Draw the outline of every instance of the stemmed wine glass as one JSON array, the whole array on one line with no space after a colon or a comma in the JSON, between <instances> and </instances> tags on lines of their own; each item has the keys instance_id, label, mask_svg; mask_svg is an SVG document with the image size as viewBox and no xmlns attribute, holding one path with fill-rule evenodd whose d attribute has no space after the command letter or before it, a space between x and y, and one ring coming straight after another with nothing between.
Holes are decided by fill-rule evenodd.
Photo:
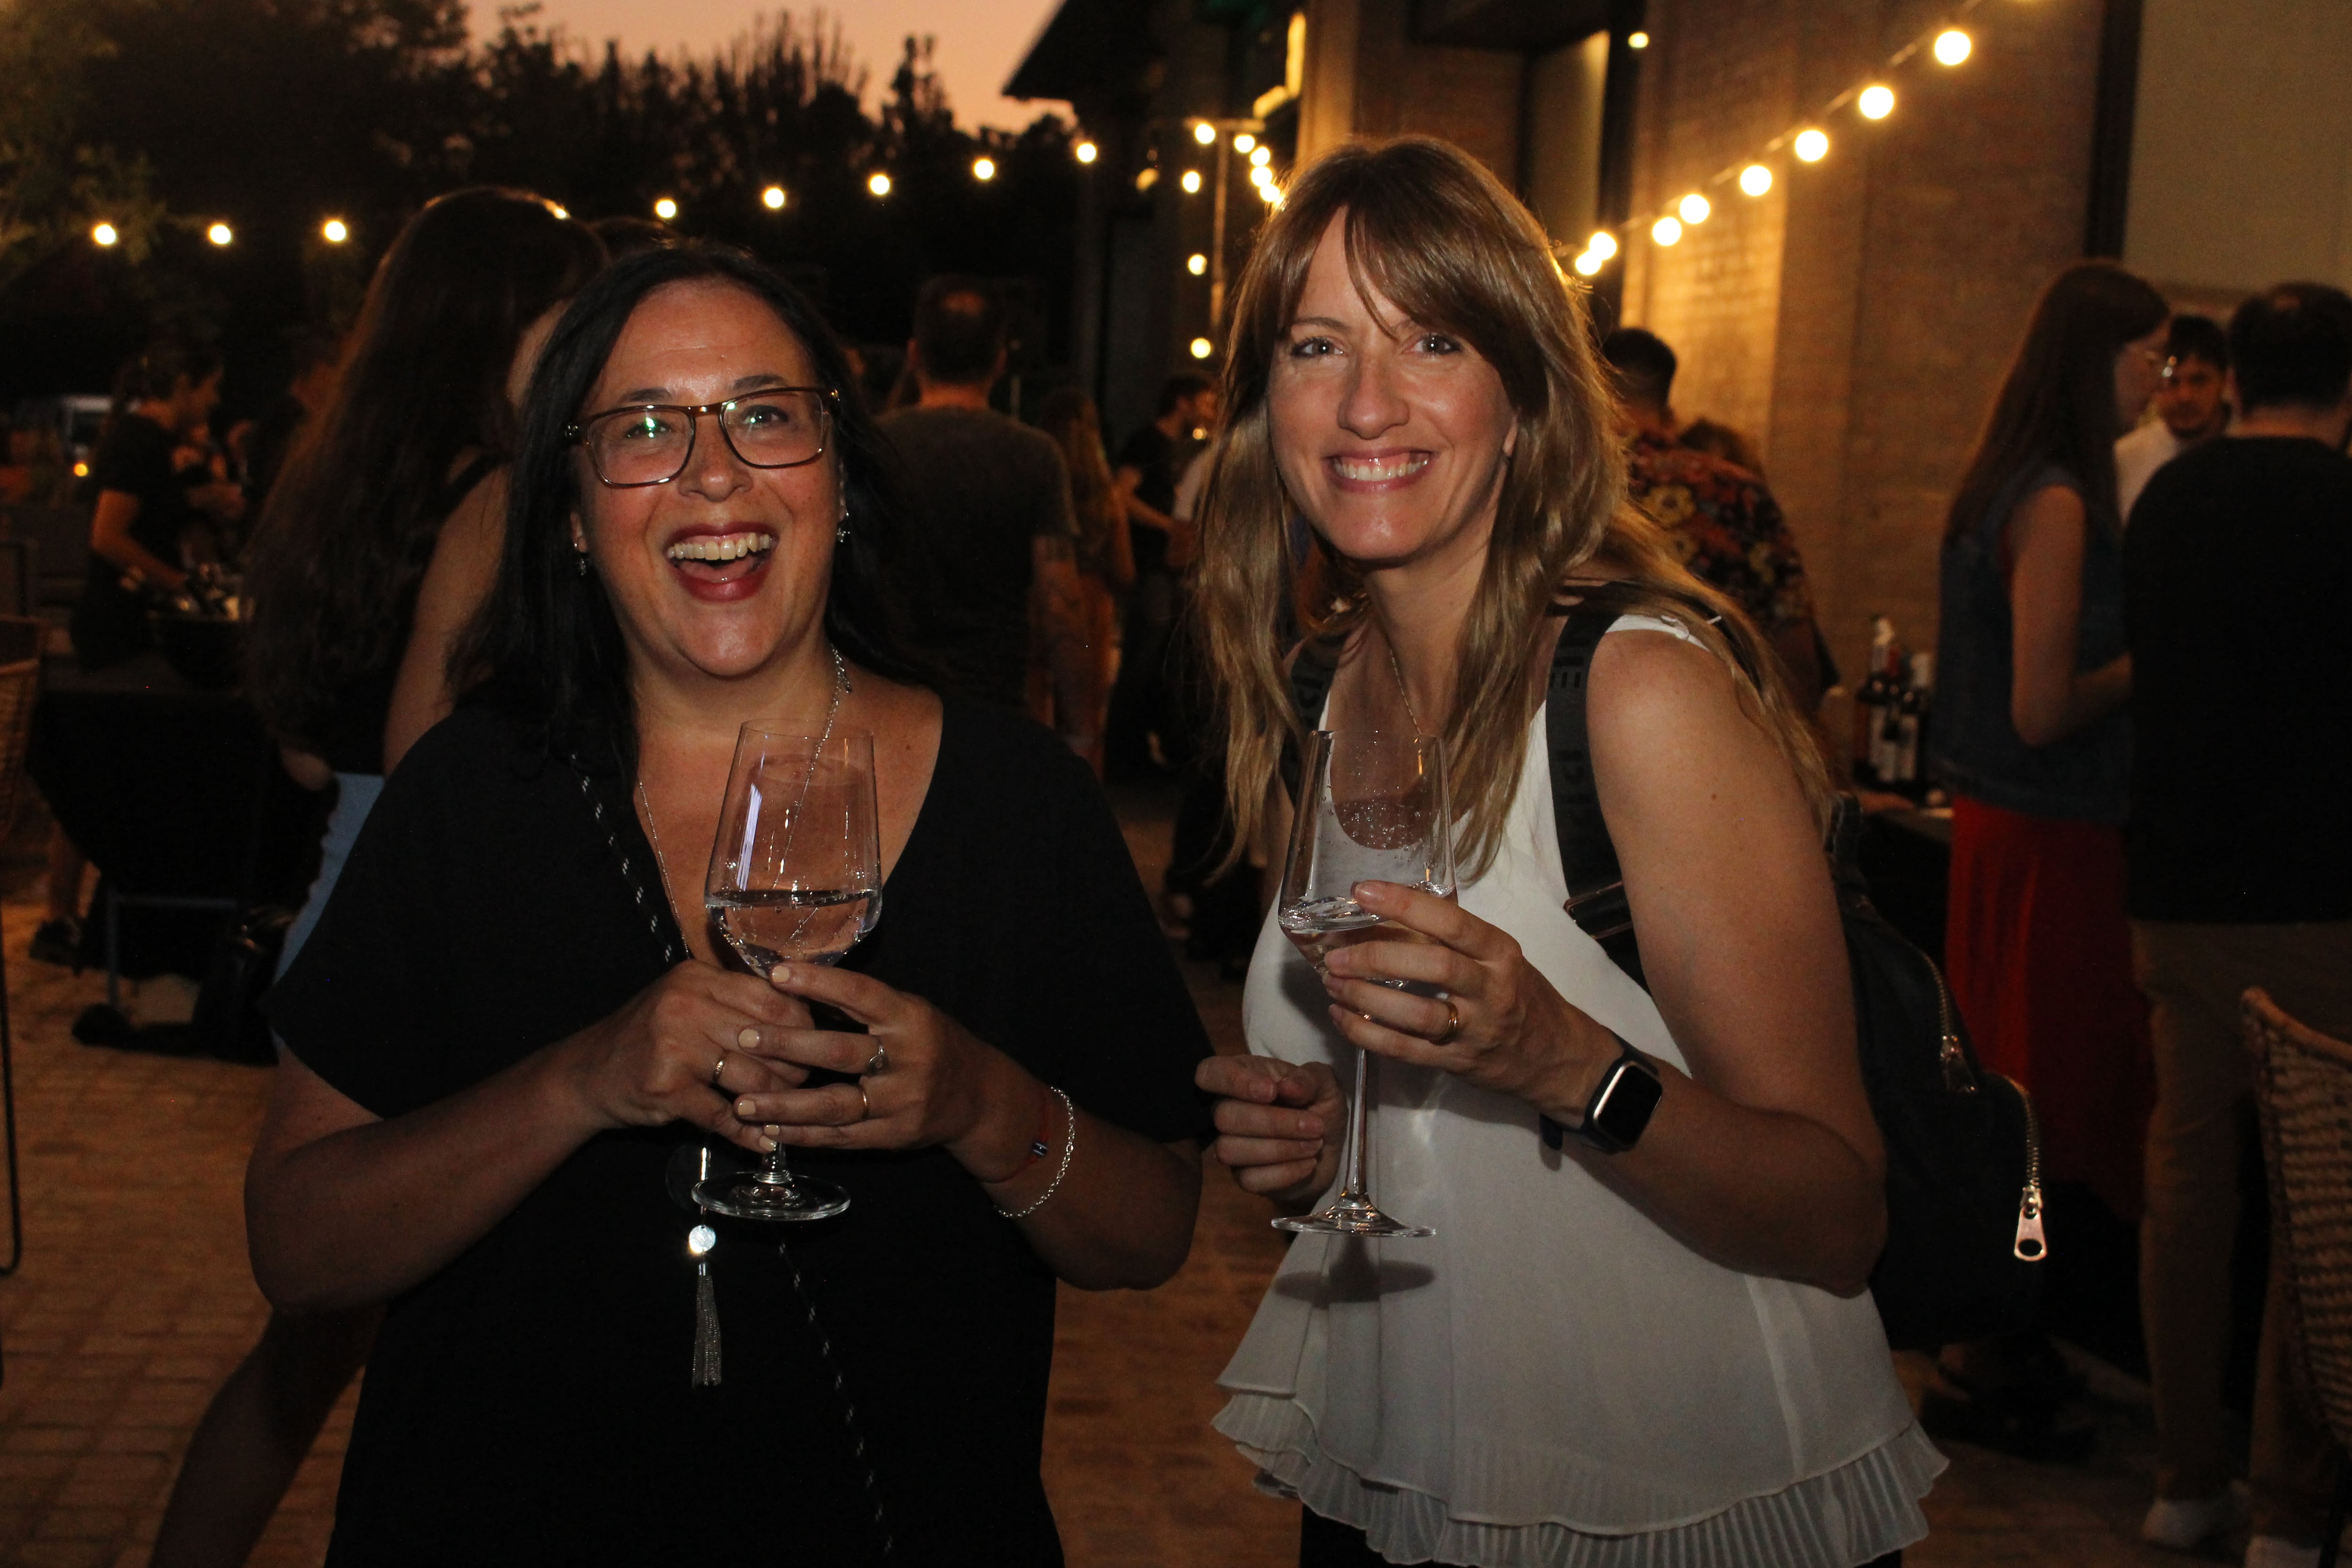
<instances>
[{"instance_id":1,"label":"stemmed wine glass","mask_svg":"<svg viewBox=\"0 0 2352 1568\"><path fill-rule=\"evenodd\" d=\"M1362 909L1352 895L1356 884L1368 879L1395 882L1452 898L1455 873L1442 742L1438 738L1365 731L1319 731L1313 733L1280 896L1277 924L1319 971L1333 950L1368 941L1427 942L1426 938ZM1302 1218L1278 1217L1272 1224L1286 1230L1370 1237L1428 1237L1433 1230L1389 1217L1374 1203L1369 1173L1370 1112L1378 1100L1370 1087L1378 1058L1359 1050L1339 1193L1321 1211Z\"/></svg>"},{"instance_id":2,"label":"stemmed wine glass","mask_svg":"<svg viewBox=\"0 0 2352 1568\"><path fill-rule=\"evenodd\" d=\"M872 736L849 730L812 736L782 732L751 721L740 727L706 883L705 909L734 952L764 980L782 963L835 964L874 927L882 900ZM713 1175L694 1186L696 1202L723 1215L761 1221L805 1221L838 1215L850 1205L850 1195L836 1184L791 1173L781 1142L759 1170Z\"/></svg>"}]
</instances>

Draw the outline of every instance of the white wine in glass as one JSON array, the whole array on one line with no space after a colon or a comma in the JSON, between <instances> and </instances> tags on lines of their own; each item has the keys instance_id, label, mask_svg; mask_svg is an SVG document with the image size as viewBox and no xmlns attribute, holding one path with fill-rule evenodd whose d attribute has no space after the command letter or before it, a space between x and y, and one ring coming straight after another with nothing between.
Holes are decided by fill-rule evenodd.
<instances>
[{"instance_id":1,"label":"white wine in glass","mask_svg":"<svg viewBox=\"0 0 2352 1568\"><path fill-rule=\"evenodd\" d=\"M1362 909L1353 896L1356 884L1368 880L1393 882L1451 898L1455 876L1442 741L1436 738L1365 731L1319 731L1311 735L1278 906L1278 926L1319 971L1336 949L1369 941L1423 942L1428 939ZM1428 1237L1434 1231L1385 1215L1374 1201L1369 1172L1376 1058L1359 1050L1339 1194L1316 1215L1272 1222L1285 1230L1384 1237Z\"/></svg>"},{"instance_id":2,"label":"white wine in glass","mask_svg":"<svg viewBox=\"0 0 2352 1568\"><path fill-rule=\"evenodd\" d=\"M881 906L878 820L871 735L861 731L830 731L818 737L781 732L753 722L740 729L706 882L705 910L733 951L763 980L784 963L835 964L872 929ZM788 1222L826 1218L849 1207L849 1194L835 1184L793 1173L780 1144L759 1170L707 1178L694 1188L696 1202L719 1214L751 1220Z\"/></svg>"}]
</instances>

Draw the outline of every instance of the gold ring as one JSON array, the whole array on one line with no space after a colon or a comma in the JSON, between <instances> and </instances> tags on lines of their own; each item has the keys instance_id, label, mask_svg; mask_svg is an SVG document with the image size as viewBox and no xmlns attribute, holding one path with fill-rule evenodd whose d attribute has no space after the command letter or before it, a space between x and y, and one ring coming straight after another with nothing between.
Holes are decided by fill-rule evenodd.
<instances>
[{"instance_id":1,"label":"gold ring","mask_svg":"<svg viewBox=\"0 0 2352 1568\"><path fill-rule=\"evenodd\" d=\"M1444 1002L1448 1016L1444 1031L1430 1039L1433 1045L1444 1046L1452 1042L1458 1032L1460 1022L1458 1011L1453 999L1449 996L1436 998Z\"/></svg>"},{"instance_id":2,"label":"gold ring","mask_svg":"<svg viewBox=\"0 0 2352 1568\"><path fill-rule=\"evenodd\" d=\"M728 1058L723 1052L718 1059L710 1077L710 1084L715 1089L719 1087L720 1079Z\"/></svg>"},{"instance_id":3,"label":"gold ring","mask_svg":"<svg viewBox=\"0 0 2352 1568\"><path fill-rule=\"evenodd\" d=\"M861 1100L861 1115L856 1121L862 1121L870 1118L871 1114L870 1100L862 1079L856 1082Z\"/></svg>"}]
</instances>

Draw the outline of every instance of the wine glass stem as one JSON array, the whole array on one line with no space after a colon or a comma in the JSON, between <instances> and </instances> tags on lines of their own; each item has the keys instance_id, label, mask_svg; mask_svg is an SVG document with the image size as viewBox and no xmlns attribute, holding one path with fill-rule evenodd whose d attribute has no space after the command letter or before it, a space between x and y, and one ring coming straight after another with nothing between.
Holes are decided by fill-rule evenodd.
<instances>
[{"instance_id":1,"label":"wine glass stem","mask_svg":"<svg viewBox=\"0 0 2352 1568\"><path fill-rule=\"evenodd\" d=\"M1369 1108L1373 1101L1368 1089L1376 1068L1377 1057L1360 1048L1351 1092L1351 1107L1346 1157L1346 1175L1341 1198L1369 1201L1368 1181Z\"/></svg>"},{"instance_id":2,"label":"wine glass stem","mask_svg":"<svg viewBox=\"0 0 2352 1568\"><path fill-rule=\"evenodd\" d=\"M779 1142L776 1147L769 1152L765 1167L761 1178L763 1184L791 1188L793 1184L793 1175L788 1167L783 1145Z\"/></svg>"}]
</instances>

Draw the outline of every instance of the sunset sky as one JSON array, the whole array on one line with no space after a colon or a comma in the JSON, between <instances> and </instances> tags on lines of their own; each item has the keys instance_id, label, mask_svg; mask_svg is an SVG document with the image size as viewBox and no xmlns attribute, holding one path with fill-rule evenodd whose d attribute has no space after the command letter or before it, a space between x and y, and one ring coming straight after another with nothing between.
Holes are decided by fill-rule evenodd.
<instances>
[{"instance_id":1,"label":"sunset sky","mask_svg":"<svg viewBox=\"0 0 2352 1568\"><path fill-rule=\"evenodd\" d=\"M883 89L907 34L931 34L937 38L935 62L960 121L1018 129L1043 112L1064 106L1003 100L998 91L1055 9L1058 0L855 0L824 7L784 7L746 0L543 0L540 16L601 50L604 38L618 37L626 50L688 48L701 52L746 32L754 16L789 8L799 21L838 18L849 47L870 73L869 101ZM495 26L497 5L474 0L477 28Z\"/></svg>"}]
</instances>

